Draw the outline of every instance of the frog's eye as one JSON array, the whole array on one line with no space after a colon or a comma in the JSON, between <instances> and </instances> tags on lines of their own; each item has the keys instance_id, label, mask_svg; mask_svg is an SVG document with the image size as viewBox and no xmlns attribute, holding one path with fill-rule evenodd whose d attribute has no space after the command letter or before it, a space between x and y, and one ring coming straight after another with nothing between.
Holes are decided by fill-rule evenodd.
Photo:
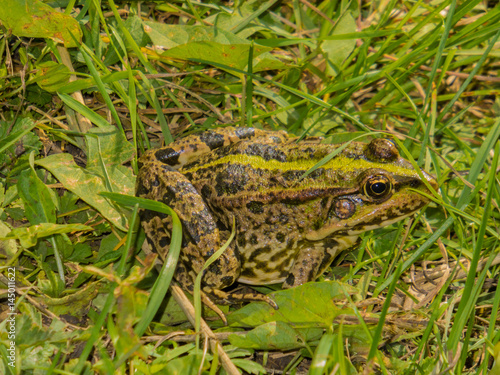
<instances>
[{"instance_id":1,"label":"frog's eye","mask_svg":"<svg viewBox=\"0 0 500 375\"><path fill-rule=\"evenodd\" d=\"M391 192L392 188L392 184L390 180L386 176L382 175L378 175L373 177L366 181L364 188L364 193L368 196L376 199L380 199L385 197Z\"/></svg>"}]
</instances>

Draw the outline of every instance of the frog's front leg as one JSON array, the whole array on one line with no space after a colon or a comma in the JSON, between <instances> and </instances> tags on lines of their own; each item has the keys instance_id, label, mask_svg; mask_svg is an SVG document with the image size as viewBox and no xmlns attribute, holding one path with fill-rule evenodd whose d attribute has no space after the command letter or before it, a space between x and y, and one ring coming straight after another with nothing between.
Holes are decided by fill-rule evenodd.
<instances>
[{"instance_id":1,"label":"frog's front leg","mask_svg":"<svg viewBox=\"0 0 500 375\"><path fill-rule=\"evenodd\" d=\"M169 166L156 161L149 161L140 169L137 180L137 196L147 198L162 202L171 207L177 214L183 225L183 242L180 260L188 270L192 270L196 274L200 272L207 259L225 243L214 218L200 195L192 184L186 177ZM212 288L220 289L231 285L238 278L240 271L240 263L234 245L230 245L222 255L205 272L203 284ZM148 239L156 251L165 258L170 243L171 221L169 216L146 210L141 215Z\"/></svg>"},{"instance_id":2,"label":"frog's front leg","mask_svg":"<svg viewBox=\"0 0 500 375\"><path fill-rule=\"evenodd\" d=\"M337 239L332 238L317 242L305 241L299 244L299 250L292 266L283 284L283 288L291 288L314 280L322 274L330 265L338 253L357 245L358 236L347 236Z\"/></svg>"}]
</instances>

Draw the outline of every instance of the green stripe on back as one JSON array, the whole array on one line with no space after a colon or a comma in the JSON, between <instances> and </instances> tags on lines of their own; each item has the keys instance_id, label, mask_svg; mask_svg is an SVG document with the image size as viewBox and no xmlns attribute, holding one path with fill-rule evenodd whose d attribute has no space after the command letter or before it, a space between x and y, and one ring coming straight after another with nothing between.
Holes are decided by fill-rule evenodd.
<instances>
[{"instance_id":1,"label":"green stripe on back","mask_svg":"<svg viewBox=\"0 0 500 375\"><path fill-rule=\"evenodd\" d=\"M284 172L291 171L306 171L310 169L320 161L316 159L305 160L305 159L287 162L281 162L273 159L268 161L259 156L240 154L234 155L228 155L213 161L205 163L202 165L182 170L183 173L196 173L198 170L217 166L223 164L233 164L248 165L256 169L269 170L280 170ZM326 169L330 169L348 172L352 172L356 170L363 170L375 168L382 169L399 176L418 177L418 175L414 170L405 168L400 166L386 163L371 162L361 159L354 160L343 155L339 155L320 168Z\"/></svg>"}]
</instances>

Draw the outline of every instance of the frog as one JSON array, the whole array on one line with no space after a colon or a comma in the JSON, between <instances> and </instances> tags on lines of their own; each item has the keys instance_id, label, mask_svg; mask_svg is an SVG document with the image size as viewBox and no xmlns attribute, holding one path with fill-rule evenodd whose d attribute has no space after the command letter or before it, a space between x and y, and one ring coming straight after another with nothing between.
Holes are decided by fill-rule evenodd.
<instances>
[{"instance_id":1,"label":"frog","mask_svg":"<svg viewBox=\"0 0 500 375\"><path fill-rule=\"evenodd\" d=\"M245 301L263 301L278 309L274 301L266 295L256 292L227 291L235 283L254 285L282 284L282 288L292 288L314 280L324 273L340 253L356 248L362 233L393 224L412 215L426 205L433 190L439 189L436 179L424 171L416 171L410 162L402 157L393 141L385 138L375 138L368 142L351 142L342 146L327 143L320 137L305 137L301 139L286 132L248 127L225 127L191 134L163 147L146 151L139 160L136 195L162 202L174 210L182 223L182 247L174 277L184 289L192 292L196 275L203 270L202 290L209 300L223 305ZM169 251L172 221L170 216L149 210L140 210L140 216L149 246L164 259ZM205 263L231 236L233 230L234 238L220 257L204 270Z\"/></svg>"}]
</instances>

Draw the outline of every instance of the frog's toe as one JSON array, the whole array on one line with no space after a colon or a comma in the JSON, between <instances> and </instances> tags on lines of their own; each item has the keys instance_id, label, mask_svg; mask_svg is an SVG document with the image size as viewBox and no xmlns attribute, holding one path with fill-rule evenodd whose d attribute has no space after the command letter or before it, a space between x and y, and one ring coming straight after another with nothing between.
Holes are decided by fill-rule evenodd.
<instances>
[{"instance_id":1,"label":"frog's toe","mask_svg":"<svg viewBox=\"0 0 500 375\"><path fill-rule=\"evenodd\" d=\"M227 292L220 290L216 289L204 288L205 293L211 296L217 302L223 304L232 304L244 302L256 302L258 301L265 302L270 305L273 309L278 310L278 305L268 296L254 291L248 292Z\"/></svg>"}]
</instances>

